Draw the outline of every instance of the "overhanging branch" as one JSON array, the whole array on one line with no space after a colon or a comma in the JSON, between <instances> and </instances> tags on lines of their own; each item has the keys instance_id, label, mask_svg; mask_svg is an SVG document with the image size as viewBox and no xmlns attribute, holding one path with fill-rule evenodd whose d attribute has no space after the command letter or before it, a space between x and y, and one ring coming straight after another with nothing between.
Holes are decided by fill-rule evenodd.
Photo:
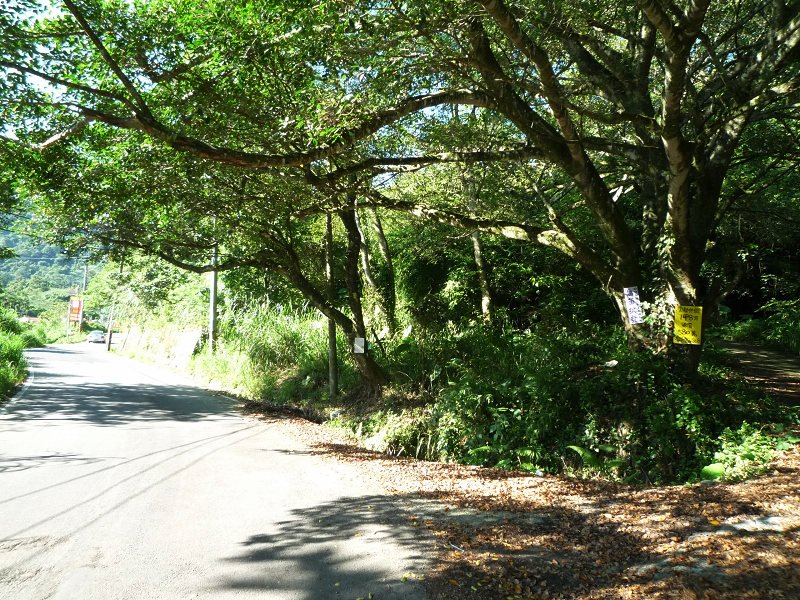
<instances>
[{"instance_id":1,"label":"overhanging branch","mask_svg":"<svg viewBox=\"0 0 800 600\"><path fill-rule=\"evenodd\" d=\"M489 105L488 97L482 93L462 90L437 92L408 98L393 109L383 111L366 120L360 125L341 133L338 140L327 145L304 151L281 154L261 154L220 147L173 131L153 118L142 115L123 117L87 107L80 109L83 115L119 128L140 131L167 144L176 150L189 153L197 157L235 166L253 169L271 169L303 166L312 162L329 158L348 149L360 141L367 138L382 128L392 124L411 114L425 109L447 104L464 104L484 107Z\"/></svg>"},{"instance_id":2,"label":"overhanging branch","mask_svg":"<svg viewBox=\"0 0 800 600\"><path fill-rule=\"evenodd\" d=\"M132 97L139 110L146 116L150 116L150 112L143 98L131 81L119 66L99 37L94 31L76 5L70 0L63 0L64 4L80 25L83 30L98 50L106 63Z\"/></svg>"},{"instance_id":3,"label":"overhanging branch","mask_svg":"<svg viewBox=\"0 0 800 600\"><path fill-rule=\"evenodd\" d=\"M379 172L402 172L408 170L414 170L435 164L489 162L533 160L543 157L541 151L534 146L526 145L517 148L480 151L473 151L451 152L419 156L397 157L376 157L364 160L347 166L341 167L322 175L317 175L317 179L322 183L330 183L360 172L368 171Z\"/></svg>"},{"instance_id":4,"label":"overhanging branch","mask_svg":"<svg viewBox=\"0 0 800 600\"><path fill-rule=\"evenodd\" d=\"M31 145L31 148L38 150L44 149L61 141L66 138L77 134L94 120L90 118L80 121L69 128L59 133L53 135L44 141L38 144Z\"/></svg>"}]
</instances>

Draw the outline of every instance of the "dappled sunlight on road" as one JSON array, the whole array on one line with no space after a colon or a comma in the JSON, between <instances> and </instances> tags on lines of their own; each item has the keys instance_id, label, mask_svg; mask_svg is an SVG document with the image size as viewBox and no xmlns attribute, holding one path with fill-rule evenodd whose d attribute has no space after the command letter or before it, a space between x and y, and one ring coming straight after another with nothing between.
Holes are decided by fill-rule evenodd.
<instances>
[{"instance_id":1,"label":"dappled sunlight on road","mask_svg":"<svg viewBox=\"0 0 800 600\"><path fill-rule=\"evenodd\" d=\"M288 519L279 520L270 531L256 533L241 541L241 551L223 561L248 564L247 577L227 578L219 585L229 589L260 589L266 592L280 589L291 593L292 597L314 599L340 597L346 598L371 597L386 599L419 597L421 590L420 582L424 575L424 556L433 542L433 537L414 523L401 498L373 495L358 497L346 497L306 508L291 510ZM389 552L393 545L408 547L401 570L396 563L400 555Z\"/></svg>"},{"instance_id":2,"label":"dappled sunlight on road","mask_svg":"<svg viewBox=\"0 0 800 600\"><path fill-rule=\"evenodd\" d=\"M425 598L417 581L400 581L406 571L422 572L421 559L425 544L414 527L397 517L388 526L356 513L365 502L377 506L379 515L399 515L398 503L371 497L375 486L358 478L355 470L325 461L281 428L279 419L257 420L237 413L234 401L197 389L175 374L105 353L98 348L83 345L30 351L32 375L25 387L0 410L0 581L0 597L29 600L54 597L99 600L148 597L185 598L301 598L337 597L320 590L378 592L382 598ZM330 524L303 529L303 518L324 519ZM332 518L340 510L343 521Z\"/></svg>"},{"instance_id":3,"label":"dappled sunlight on road","mask_svg":"<svg viewBox=\"0 0 800 600\"><path fill-rule=\"evenodd\" d=\"M138 365L138 372L129 369L130 362L117 363L114 359L92 347L79 346L75 348L47 348L31 350L27 354L31 372L28 383L14 403L0 411L0 432L9 424L34 420L51 421L73 421L103 426L160 421L188 421L229 417L237 414L231 401L211 396L206 392L191 386L160 382L157 378L148 376L151 370L145 365Z\"/></svg>"}]
</instances>

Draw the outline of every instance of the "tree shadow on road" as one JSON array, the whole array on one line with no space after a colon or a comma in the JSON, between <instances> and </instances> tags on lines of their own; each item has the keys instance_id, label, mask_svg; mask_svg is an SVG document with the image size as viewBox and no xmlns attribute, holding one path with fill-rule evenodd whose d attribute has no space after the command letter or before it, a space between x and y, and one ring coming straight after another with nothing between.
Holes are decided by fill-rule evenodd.
<instances>
[{"instance_id":1,"label":"tree shadow on road","mask_svg":"<svg viewBox=\"0 0 800 600\"><path fill-rule=\"evenodd\" d=\"M290 518L277 523L273 531L255 533L242 542L240 553L226 561L251 565L247 576L232 577L223 584L228 589L259 589L304 598L368 598L371 592L375 598L441 597L446 598L496 598L546 589L567 593L600 589L630 564L643 558L641 539L616 527L591 523L581 514L562 507L538 510L535 519L527 518L524 523L509 523L508 515L475 511L471 513L447 510L445 504L426 502L415 495L393 496L374 496L347 498L291 512ZM600 539L610 548L625 548L628 562L609 563L599 568L594 562L596 555L585 550ZM514 548L503 533L510 527L532 527L547 543ZM560 525L579 522L584 526L562 532ZM472 561L458 560L467 553ZM514 569L514 565L524 565L524 570Z\"/></svg>"},{"instance_id":2,"label":"tree shadow on road","mask_svg":"<svg viewBox=\"0 0 800 600\"><path fill-rule=\"evenodd\" d=\"M236 590L260 590L282 597L281 592L292 598L360 598L403 599L426 598L420 581L433 546L433 538L429 533L414 526L401 498L371 495L360 497L346 497L307 508L292 510L287 519L277 522L271 531L257 532L242 541L239 554L225 559L227 564L248 565L245 575L234 575L225 579L220 587Z\"/></svg>"},{"instance_id":3,"label":"tree shadow on road","mask_svg":"<svg viewBox=\"0 0 800 600\"><path fill-rule=\"evenodd\" d=\"M103 426L110 426L140 422L165 421L193 421L237 415L231 402L212 396L207 392L194 387L148 384L132 385L85 384L78 386L72 385L68 379L49 382L39 380L43 377L37 374L37 385L30 388L23 398L6 405L5 413L0 418L0 430L4 422L26 422L38 420L79 422Z\"/></svg>"},{"instance_id":4,"label":"tree shadow on road","mask_svg":"<svg viewBox=\"0 0 800 600\"><path fill-rule=\"evenodd\" d=\"M88 465L102 462L107 459L103 457L88 457L72 453L66 453L57 452L44 454L28 456L6 456L0 455L0 474L5 473L24 471L48 464L77 464Z\"/></svg>"},{"instance_id":5,"label":"tree shadow on road","mask_svg":"<svg viewBox=\"0 0 800 600\"><path fill-rule=\"evenodd\" d=\"M429 520L438 541L438 560L428 577L435 598L485 600L496 598L536 598L550 596L569 598L679 597L759 598L768 580L777 597L800 597L800 573L783 567L800 561L797 506L799 463L789 457L774 464L770 475L739 484L712 484L656 488L560 478L394 458L342 444L319 443L311 445L316 452L360 465L369 473L400 493L406 506L416 506L422 524ZM448 507L446 517L424 503ZM778 505L763 500L772 497Z\"/></svg>"}]
</instances>

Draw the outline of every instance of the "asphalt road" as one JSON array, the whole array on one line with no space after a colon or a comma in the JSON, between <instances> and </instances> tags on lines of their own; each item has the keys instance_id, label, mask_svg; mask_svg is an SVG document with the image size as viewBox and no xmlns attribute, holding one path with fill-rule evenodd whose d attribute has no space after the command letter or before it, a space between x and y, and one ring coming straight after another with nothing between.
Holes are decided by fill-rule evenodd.
<instances>
[{"instance_id":1,"label":"asphalt road","mask_svg":"<svg viewBox=\"0 0 800 600\"><path fill-rule=\"evenodd\" d=\"M237 414L231 402L195 388L172 373L105 353L104 345L81 344L33 350L28 354L33 376L16 397L0 408L0 598L15 599L244 599L425 598L418 576L424 571L426 542L410 524L399 500L384 495L360 478L355 467L314 456L277 423L264 422Z\"/></svg>"}]
</instances>

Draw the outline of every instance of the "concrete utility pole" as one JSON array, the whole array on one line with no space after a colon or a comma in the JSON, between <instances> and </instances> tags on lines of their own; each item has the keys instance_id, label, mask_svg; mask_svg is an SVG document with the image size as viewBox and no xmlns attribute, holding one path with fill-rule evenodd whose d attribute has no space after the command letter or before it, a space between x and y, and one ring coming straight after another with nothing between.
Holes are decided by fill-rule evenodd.
<instances>
[{"instance_id":1,"label":"concrete utility pole","mask_svg":"<svg viewBox=\"0 0 800 600\"><path fill-rule=\"evenodd\" d=\"M210 354L214 353L216 341L217 319L217 303L218 281L218 272L216 268L218 261L218 246L216 243L213 248L212 259L212 266L215 268L211 271L210 292L209 321L208 322L208 350Z\"/></svg>"},{"instance_id":2,"label":"concrete utility pole","mask_svg":"<svg viewBox=\"0 0 800 600\"><path fill-rule=\"evenodd\" d=\"M106 346L106 350L110 352L112 343L113 330L114 320L114 316L116 304L112 304L109 314L108 324L107 325ZM124 262L124 258L122 258L119 265L118 272L118 276L122 276L123 272ZM118 295L118 292L114 295Z\"/></svg>"},{"instance_id":3,"label":"concrete utility pole","mask_svg":"<svg viewBox=\"0 0 800 600\"><path fill-rule=\"evenodd\" d=\"M112 342L113 328L115 307L116 306L112 305L109 315L108 323L107 327L106 346L106 350L110 352Z\"/></svg>"}]
</instances>

